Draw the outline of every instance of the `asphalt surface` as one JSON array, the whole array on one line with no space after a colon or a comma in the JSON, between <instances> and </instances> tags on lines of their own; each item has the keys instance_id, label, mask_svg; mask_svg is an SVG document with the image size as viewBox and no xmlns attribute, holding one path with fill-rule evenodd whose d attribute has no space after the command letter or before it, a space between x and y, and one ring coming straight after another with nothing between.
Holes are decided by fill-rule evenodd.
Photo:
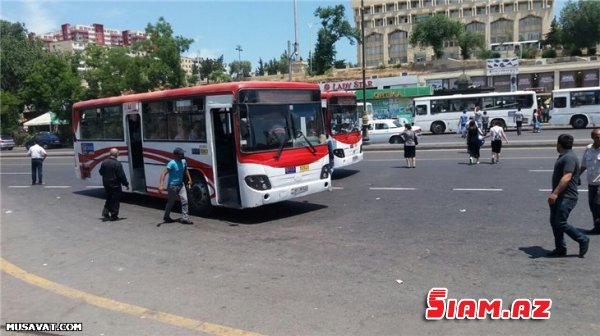
<instances>
[{"instance_id":1,"label":"asphalt surface","mask_svg":"<svg viewBox=\"0 0 600 336\"><path fill-rule=\"evenodd\" d=\"M200 326L211 324L267 335L590 335L600 333L597 313L600 308L600 238L593 236L587 257L577 258L578 245L567 238L569 256L552 260L542 256L554 247L546 202L553 165L557 155L553 148L505 148L500 165L489 165L489 147L484 147L482 164L469 167L464 149L417 151L417 169L406 169L400 152L367 152L364 161L334 174L334 190L270 206L245 210L217 209L210 218L192 217L195 225L161 224L164 201L138 195L125 195L121 208L122 222L102 222L99 217L103 202L103 191L74 178L74 163L71 157L50 156L45 163L45 186L29 186L29 160L25 157L3 157L1 161L1 247L2 259L46 280L111 301L107 308L86 297L70 297L39 284L35 285L2 272L1 322L83 322L84 332L54 333L64 335L235 335L232 330L202 331L177 324L185 317ZM552 298L551 319L542 321L464 320L425 321L426 295L433 287L448 287L449 298L502 299L504 310L517 298ZM592 227L583 182L580 202L571 216L571 223L582 228ZM158 321L164 313L174 314L170 319ZM146 308L142 312L131 309L127 304Z\"/></svg>"}]
</instances>

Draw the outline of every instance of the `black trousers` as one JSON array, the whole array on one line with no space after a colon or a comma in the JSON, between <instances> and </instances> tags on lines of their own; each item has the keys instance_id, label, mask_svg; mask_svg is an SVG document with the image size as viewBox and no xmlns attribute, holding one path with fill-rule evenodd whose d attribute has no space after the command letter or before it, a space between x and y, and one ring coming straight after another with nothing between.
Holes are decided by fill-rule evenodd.
<instances>
[{"instance_id":1,"label":"black trousers","mask_svg":"<svg viewBox=\"0 0 600 336\"><path fill-rule=\"evenodd\" d=\"M42 184L43 174L43 159L32 159L31 162L32 182L35 184L37 178L37 183L38 183Z\"/></svg>"},{"instance_id":2,"label":"black trousers","mask_svg":"<svg viewBox=\"0 0 600 336\"><path fill-rule=\"evenodd\" d=\"M600 195L598 195L598 190L600 186L596 185L588 185L588 202L591 213L593 218L594 228L600 230Z\"/></svg>"},{"instance_id":3,"label":"black trousers","mask_svg":"<svg viewBox=\"0 0 600 336\"><path fill-rule=\"evenodd\" d=\"M104 217L117 218L119 213L120 204L120 200L122 191L121 187L112 187L104 186L106 194L106 199L102 214Z\"/></svg>"}]
</instances>

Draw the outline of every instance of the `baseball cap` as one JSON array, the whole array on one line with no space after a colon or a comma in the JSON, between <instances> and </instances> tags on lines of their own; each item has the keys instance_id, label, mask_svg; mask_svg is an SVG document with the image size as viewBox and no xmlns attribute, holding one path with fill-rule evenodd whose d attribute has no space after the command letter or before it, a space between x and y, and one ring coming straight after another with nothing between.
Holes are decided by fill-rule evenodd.
<instances>
[{"instance_id":1,"label":"baseball cap","mask_svg":"<svg viewBox=\"0 0 600 336\"><path fill-rule=\"evenodd\" d=\"M182 148L178 147L174 149L173 154L178 155L184 155L185 151Z\"/></svg>"}]
</instances>

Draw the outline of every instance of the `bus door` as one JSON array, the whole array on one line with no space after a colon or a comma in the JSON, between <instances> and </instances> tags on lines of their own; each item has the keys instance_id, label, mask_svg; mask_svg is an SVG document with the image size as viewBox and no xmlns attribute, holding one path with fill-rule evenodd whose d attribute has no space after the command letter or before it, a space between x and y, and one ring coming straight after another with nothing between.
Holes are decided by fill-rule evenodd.
<instances>
[{"instance_id":1,"label":"bus door","mask_svg":"<svg viewBox=\"0 0 600 336\"><path fill-rule=\"evenodd\" d=\"M142 131L141 114L136 112L137 113L131 113L126 115L127 131L127 138L130 166L130 182L132 191L146 192L146 183L144 165L143 152Z\"/></svg>"},{"instance_id":2,"label":"bus door","mask_svg":"<svg viewBox=\"0 0 600 336\"><path fill-rule=\"evenodd\" d=\"M217 200L219 204L227 205L233 207L241 207L238 177L237 162L234 134L233 112L230 107L210 108L211 113L213 130L212 134L214 147L214 158L215 186L217 190Z\"/></svg>"}]
</instances>

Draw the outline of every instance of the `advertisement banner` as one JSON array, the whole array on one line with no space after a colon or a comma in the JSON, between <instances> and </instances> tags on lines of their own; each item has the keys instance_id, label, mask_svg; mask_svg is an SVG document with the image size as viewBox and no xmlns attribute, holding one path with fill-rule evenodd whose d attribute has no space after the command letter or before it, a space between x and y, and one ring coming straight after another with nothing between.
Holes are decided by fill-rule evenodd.
<instances>
[{"instance_id":1,"label":"advertisement banner","mask_svg":"<svg viewBox=\"0 0 600 336\"><path fill-rule=\"evenodd\" d=\"M519 58L515 57L511 58L504 58L486 59L486 73L488 76L503 75L514 75L518 74L519 70Z\"/></svg>"}]
</instances>

